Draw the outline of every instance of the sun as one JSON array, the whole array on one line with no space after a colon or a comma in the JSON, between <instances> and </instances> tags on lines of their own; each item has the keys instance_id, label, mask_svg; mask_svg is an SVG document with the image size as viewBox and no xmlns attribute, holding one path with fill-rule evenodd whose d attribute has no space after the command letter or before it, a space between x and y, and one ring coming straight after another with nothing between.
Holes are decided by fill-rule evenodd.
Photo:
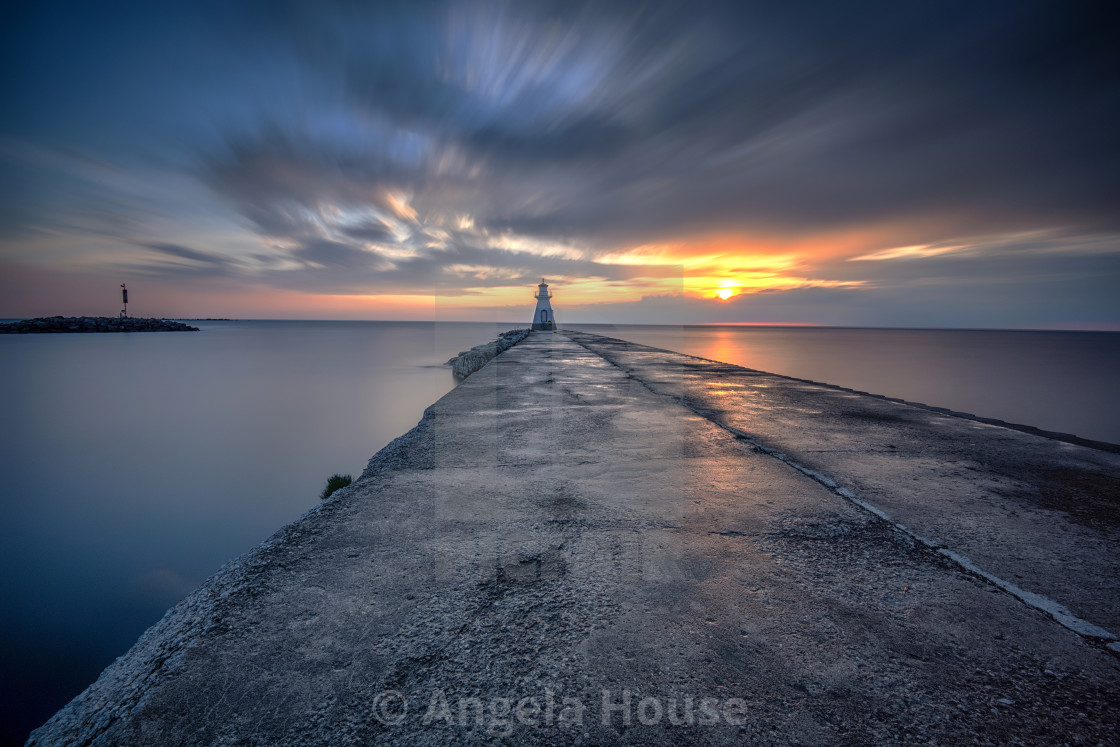
<instances>
[{"instance_id":1,"label":"sun","mask_svg":"<svg viewBox=\"0 0 1120 747\"><path fill-rule=\"evenodd\" d=\"M726 300L737 293L733 288L722 288L716 291L716 296L723 300Z\"/></svg>"}]
</instances>

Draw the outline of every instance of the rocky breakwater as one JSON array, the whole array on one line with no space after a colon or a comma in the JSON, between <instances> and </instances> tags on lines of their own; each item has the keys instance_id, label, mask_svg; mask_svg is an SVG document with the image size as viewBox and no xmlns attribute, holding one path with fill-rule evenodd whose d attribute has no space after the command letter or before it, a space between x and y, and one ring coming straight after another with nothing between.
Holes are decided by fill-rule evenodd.
<instances>
[{"instance_id":1,"label":"rocky breakwater","mask_svg":"<svg viewBox=\"0 0 1120 747\"><path fill-rule=\"evenodd\" d=\"M480 369L496 356L520 342L529 334L530 330L525 329L521 330L511 330L500 334L497 340L481 345L475 346L468 351L461 352L455 357L448 360L448 364L452 366L454 377L462 379Z\"/></svg>"},{"instance_id":2,"label":"rocky breakwater","mask_svg":"<svg viewBox=\"0 0 1120 747\"><path fill-rule=\"evenodd\" d=\"M53 317L29 319L11 323L0 324L0 334L63 333L136 332L199 331L198 328L179 322L153 318L81 317L71 317L53 316Z\"/></svg>"}]
</instances>

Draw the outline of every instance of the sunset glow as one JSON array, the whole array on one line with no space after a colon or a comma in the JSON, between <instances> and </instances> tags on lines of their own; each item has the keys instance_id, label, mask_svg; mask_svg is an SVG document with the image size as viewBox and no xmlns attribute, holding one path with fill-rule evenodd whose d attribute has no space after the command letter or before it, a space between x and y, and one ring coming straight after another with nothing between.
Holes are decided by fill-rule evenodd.
<instances>
[{"instance_id":1,"label":"sunset glow","mask_svg":"<svg viewBox=\"0 0 1120 747\"><path fill-rule=\"evenodd\" d=\"M0 125L0 186L7 198L0 220L0 268L5 276L0 315L18 316L70 307L80 313L111 313L118 283L128 280L137 302L180 316L429 318L435 306L480 318L523 319L539 277L553 281L559 321L782 322L810 318L841 325L1120 327L1120 238L1109 184L1118 164L1113 90L1094 35L1060 50L1038 51L1053 25L1047 8L1009 6L1007 32L995 36L980 16L915 26L904 9L869 28L856 13L769 11L718 3L691 10L669 4L647 14L635 8L463 4L316 4L276 15L269 22L238 1L222 12L200 8L166 23L153 11L125 24L109 23L94 7L76 8L65 26L39 5L10 20L11 87ZM1063 61L1042 78L997 61L1036 58ZM825 46L829 37L860 42Z\"/></svg>"}]
</instances>

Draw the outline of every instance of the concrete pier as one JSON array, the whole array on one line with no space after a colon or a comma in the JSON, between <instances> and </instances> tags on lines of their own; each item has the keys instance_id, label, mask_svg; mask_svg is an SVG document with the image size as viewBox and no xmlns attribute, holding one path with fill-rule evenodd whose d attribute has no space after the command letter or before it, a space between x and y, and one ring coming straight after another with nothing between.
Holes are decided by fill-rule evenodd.
<instances>
[{"instance_id":1,"label":"concrete pier","mask_svg":"<svg viewBox=\"0 0 1120 747\"><path fill-rule=\"evenodd\" d=\"M374 456L361 479L215 576L174 609L90 687L31 737L31 744L447 744L497 740L515 744L863 744L871 742L1116 743L1120 740L1120 643L1120 455L890 401L577 332L532 332L432 406L418 426Z\"/></svg>"}]
</instances>

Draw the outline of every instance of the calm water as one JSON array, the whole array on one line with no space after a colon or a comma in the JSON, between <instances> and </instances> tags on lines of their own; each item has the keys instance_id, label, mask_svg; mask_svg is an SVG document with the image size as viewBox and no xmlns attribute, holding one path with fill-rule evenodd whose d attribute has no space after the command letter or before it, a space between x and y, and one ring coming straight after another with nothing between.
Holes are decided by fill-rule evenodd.
<instances>
[{"instance_id":1,"label":"calm water","mask_svg":"<svg viewBox=\"0 0 1120 747\"><path fill-rule=\"evenodd\" d=\"M709 326L568 325L575 328L764 371L846 387L1113 443L1120 443L1120 332L1077 332Z\"/></svg>"},{"instance_id":2,"label":"calm water","mask_svg":"<svg viewBox=\"0 0 1120 747\"><path fill-rule=\"evenodd\" d=\"M423 409L455 385L443 362L456 352L492 338L510 324L290 322L200 323L201 333L175 334L0 336L0 484L4 488L0 631L0 739L17 742L86 686L168 608L222 565L313 506L327 475L337 471L358 475L373 452L417 423ZM1120 366L1120 334L1098 333L573 325L582 329L778 373L832 383L1120 443L1120 400L1114 388Z\"/></svg>"},{"instance_id":3,"label":"calm water","mask_svg":"<svg viewBox=\"0 0 1120 747\"><path fill-rule=\"evenodd\" d=\"M258 322L198 323L200 333L0 336L0 483L3 487L0 606L0 741L18 741L79 692L171 606L222 565L314 506L327 476L336 471L358 475L373 452L417 424L424 408L455 386L446 359L511 327L507 324Z\"/></svg>"}]
</instances>

